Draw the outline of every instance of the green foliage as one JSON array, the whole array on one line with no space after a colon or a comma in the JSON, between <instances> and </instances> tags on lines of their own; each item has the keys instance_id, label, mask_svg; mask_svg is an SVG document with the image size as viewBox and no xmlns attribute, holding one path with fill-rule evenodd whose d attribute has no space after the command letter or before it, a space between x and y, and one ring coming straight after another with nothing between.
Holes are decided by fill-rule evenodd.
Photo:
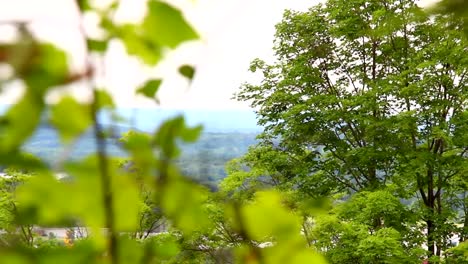
<instances>
[{"instance_id":1,"label":"green foliage","mask_svg":"<svg viewBox=\"0 0 468 264\"><path fill-rule=\"evenodd\" d=\"M374 229L378 229L382 227L392 227L401 231L405 229L405 224L416 224L410 222L411 220L410 213L395 195L386 190L381 190L373 192L368 192L364 191L356 194L351 197L350 200L340 205L337 209L339 215L346 219L366 225Z\"/></svg>"},{"instance_id":2,"label":"green foliage","mask_svg":"<svg viewBox=\"0 0 468 264\"><path fill-rule=\"evenodd\" d=\"M4 232L0 237L0 263L301 263L416 263L423 257L437 258L442 255L440 249L448 256L446 260L462 261L465 251L464 244L450 249L448 238L455 232L455 222L467 222L465 173L468 167L466 157L466 90L464 77L468 66L465 56L466 39L457 33L464 22L445 15L428 16L419 10L413 1L389 1L331 0L306 12L285 11L284 21L277 25L275 50L279 62L271 65L257 59L251 64L251 71L261 71L265 79L258 85L245 85L237 96L241 100L249 101L258 109L259 123L267 128L249 154L226 165L230 176L220 185L222 192L214 193L183 174L177 165L182 158L181 145L196 142L203 127L188 127L181 116L167 120L151 133L129 132L118 143L122 151L128 154L128 161L109 156L108 133L99 122L98 113L104 109L112 111L115 106L111 95L94 86L91 102L81 103L68 96L50 107L44 99L52 89L85 80L90 84L96 77L92 61L87 57L84 72L72 73L68 67L67 54L50 44L40 42L21 24L17 25L19 41L0 45L0 62L11 66L15 74L2 82L20 81L25 87L24 95L2 115L0 126L0 164L11 168L0 180L0 227ZM165 51L199 37L178 9L165 2L149 0L144 20L131 24L114 23L113 14L121 8L117 0L101 10L94 9L91 1L76 1L81 13L96 12L105 37L97 40L84 35L88 56L106 56L109 41L120 41L129 53L152 67L162 59ZM51 169L35 158L22 152L22 147L42 122L50 123L64 142L70 143L92 127L96 152L81 159L59 161ZM34 227L89 228L89 236L80 239L69 232L63 244L52 238L37 238ZM136 92L155 99L162 79L148 81ZM336 198L331 209L317 214L320 198L331 195ZM178 69L181 75L192 81L196 70L192 66L184 65ZM165 226L165 233L153 234L155 225ZM423 239L429 246L428 252L422 252ZM464 210L460 217L456 210Z\"/></svg>"},{"instance_id":3,"label":"green foliage","mask_svg":"<svg viewBox=\"0 0 468 264\"><path fill-rule=\"evenodd\" d=\"M191 81L193 78L195 74L195 68L189 65L184 65L180 67L179 68L179 73L183 76L187 78L187 79Z\"/></svg>"},{"instance_id":4,"label":"green foliage","mask_svg":"<svg viewBox=\"0 0 468 264\"><path fill-rule=\"evenodd\" d=\"M138 24L133 24L115 25L109 17L105 16L102 21L102 26L122 41L126 48L127 52L131 55L135 55L145 63L151 65L157 64L163 56L164 49L168 48L172 49L178 47L182 42L198 39L198 35L194 30L187 22L180 11L168 4L164 2L156 0L149 0L147 5L148 11L142 22ZM97 48L93 41L93 48L100 50L105 47L101 44Z\"/></svg>"},{"instance_id":5,"label":"green foliage","mask_svg":"<svg viewBox=\"0 0 468 264\"><path fill-rule=\"evenodd\" d=\"M326 256L330 263L344 263L348 262L357 263L416 263L424 254L424 250L420 249L422 241L417 239L419 230L417 225L414 223L410 226L401 226L401 223L387 222L381 218L376 218L373 212L370 216L365 206L363 211L346 210L349 208L355 206L356 201L352 200L339 205L332 210L331 214L325 215L320 215L314 219L309 231L310 239L316 248ZM372 201L365 201L369 206L373 206ZM385 211L385 207L380 209Z\"/></svg>"},{"instance_id":6,"label":"green foliage","mask_svg":"<svg viewBox=\"0 0 468 264\"><path fill-rule=\"evenodd\" d=\"M159 89L160 85L162 84L162 80L160 79L154 79L156 80L151 80L147 81L144 85L137 90L137 93L139 93L149 98L154 99L154 98L156 94Z\"/></svg>"},{"instance_id":7,"label":"green foliage","mask_svg":"<svg viewBox=\"0 0 468 264\"><path fill-rule=\"evenodd\" d=\"M2 117L2 121L0 125L1 132L1 147L0 151L6 153L12 152L16 151L25 140L31 136L38 125L40 121L40 114L45 106L42 101L37 102L32 92L30 92L25 94L21 100L16 104L8 109L7 113ZM24 117L28 115L28 122L24 122Z\"/></svg>"},{"instance_id":8,"label":"green foliage","mask_svg":"<svg viewBox=\"0 0 468 264\"><path fill-rule=\"evenodd\" d=\"M74 139L87 130L91 123L91 112L89 106L80 104L74 99L69 97L65 97L60 100L60 102L55 105L51 108L51 122L56 128L60 133L61 138L66 142Z\"/></svg>"},{"instance_id":9,"label":"green foliage","mask_svg":"<svg viewBox=\"0 0 468 264\"><path fill-rule=\"evenodd\" d=\"M80 10L80 11L84 12L82 11L87 11L91 10L91 6L89 2L89 0L77 0L76 3L77 3Z\"/></svg>"},{"instance_id":10,"label":"green foliage","mask_svg":"<svg viewBox=\"0 0 468 264\"><path fill-rule=\"evenodd\" d=\"M103 90L96 90L95 93L95 98L97 109L104 109L108 108L112 109L115 108L115 105L111 96L109 93Z\"/></svg>"},{"instance_id":11,"label":"green foliage","mask_svg":"<svg viewBox=\"0 0 468 264\"><path fill-rule=\"evenodd\" d=\"M176 256L180 251L179 245L177 239L177 237L172 234L160 234L156 236L149 239L148 244L153 250L154 250L156 258L164 261L165 260L169 260Z\"/></svg>"},{"instance_id":12,"label":"green foliage","mask_svg":"<svg viewBox=\"0 0 468 264\"><path fill-rule=\"evenodd\" d=\"M15 233L15 221L17 217L17 209L18 205L14 194L17 188L31 177L26 174L17 171L11 170L7 170L9 177L1 177L0 181L1 203L0 222L1 229L9 233Z\"/></svg>"},{"instance_id":13,"label":"green foliage","mask_svg":"<svg viewBox=\"0 0 468 264\"><path fill-rule=\"evenodd\" d=\"M427 14L412 1L389 1L332 0L311 8L307 12L285 11L282 22L276 26L275 53L277 61L270 65L259 59L253 60L250 69L264 77L258 84L245 84L236 96L238 100L249 102L257 111L259 123L265 127L258 145L250 149L249 153L232 164L228 178L223 181L223 188L239 196L239 190L248 195L257 189L272 186L277 189L294 189L304 197L324 197L344 194L347 202L337 208L339 217L329 223L332 228L311 242L334 263L413 263L424 254L410 252L423 250L422 238L428 246L426 253L429 259L442 259L444 251L452 247L450 240L454 234L463 235L454 224L466 224L466 185L460 185L467 166L464 114L467 110L466 74L468 66L465 56L466 38L460 34L463 24L462 18L449 15ZM347 226L339 243L329 238L340 233L339 225ZM404 256L417 256L411 260L402 260ZM390 239L383 244L378 243L386 236ZM357 247L361 240L368 244ZM311 224L315 219L304 221Z\"/></svg>"},{"instance_id":14,"label":"green foliage","mask_svg":"<svg viewBox=\"0 0 468 264\"><path fill-rule=\"evenodd\" d=\"M158 63L162 57L162 49L155 43L148 39L147 35L140 35L139 28L134 25L124 25L118 29L118 33L119 37L125 45L127 52L131 55L137 56L139 58L145 63L150 65L154 65Z\"/></svg>"},{"instance_id":15,"label":"green foliage","mask_svg":"<svg viewBox=\"0 0 468 264\"><path fill-rule=\"evenodd\" d=\"M251 204L247 204L236 212L240 218L236 225L244 239L249 239L271 243L272 245L260 250L253 248L249 250L242 248L238 252L247 263L282 263L306 263L310 262L317 263L325 263L325 260L308 248L304 237L300 235L301 229L300 218L282 205L281 196L279 193L271 192L258 192Z\"/></svg>"},{"instance_id":16,"label":"green foliage","mask_svg":"<svg viewBox=\"0 0 468 264\"><path fill-rule=\"evenodd\" d=\"M176 140L179 139L183 141L188 143L196 141L200 134L202 130L202 126L198 126L193 128L189 128L185 126L185 122L184 117L180 116L163 123L154 136L154 144L160 148L164 156L170 159L176 158L179 154L179 151L176 147Z\"/></svg>"},{"instance_id":17,"label":"green foliage","mask_svg":"<svg viewBox=\"0 0 468 264\"><path fill-rule=\"evenodd\" d=\"M468 7L465 1L461 0L441 0L443 1L439 1L436 5L431 8L432 12L439 13L449 14L454 15L459 18L463 20L464 24L464 32L467 37L468 35Z\"/></svg>"},{"instance_id":18,"label":"green foliage","mask_svg":"<svg viewBox=\"0 0 468 264\"><path fill-rule=\"evenodd\" d=\"M458 263L463 264L468 263L468 253L467 242L462 242L457 246L448 250L448 255L449 257L446 263Z\"/></svg>"},{"instance_id":19,"label":"green foliage","mask_svg":"<svg viewBox=\"0 0 468 264\"><path fill-rule=\"evenodd\" d=\"M156 0L150 0L148 3L148 14L145 18L142 25L144 30L149 37L151 41L160 46L174 48L183 42L198 39L198 35L188 23L184 19L181 12L168 4L164 2ZM175 31L172 29L178 29Z\"/></svg>"},{"instance_id":20,"label":"green foliage","mask_svg":"<svg viewBox=\"0 0 468 264\"><path fill-rule=\"evenodd\" d=\"M358 254L363 255L363 263L403 263L405 262L410 263L414 263L418 259L411 259L411 261L406 260L407 256L402 247L400 241L400 235L397 230L384 228L377 231L373 237L369 237L365 239L359 244L358 249Z\"/></svg>"},{"instance_id":21,"label":"green foliage","mask_svg":"<svg viewBox=\"0 0 468 264\"><path fill-rule=\"evenodd\" d=\"M174 258L180 251L176 236L159 236L143 241L152 231L154 222L165 218L174 227L189 235L196 230L208 228L210 222L202 206L209 194L206 190L182 176L175 165L175 160L179 155L179 142L196 142L202 127L187 128L182 117L169 120L151 135L132 133L122 140L123 146L135 164L136 172L121 166L119 161L107 156L105 132L98 122L97 113L102 109L112 109L114 104L111 96L103 90L95 88L93 101L89 104L83 104L70 97L65 97L48 109L44 99L50 89L85 79L94 78L93 66L89 64L83 73L69 73L66 54L51 45L40 43L24 28L20 26L21 40L17 43L1 45L2 63L9 63L16 72L10 80L22 80L26 87L26 93L16 104L9 108L2 118L1 129L2 142L0 152L9 159L1 159L4 165L13 164L22 168L30 168L33 173L25 183L20 182L15 174L9 178L2 179L2 229L11 231L7 236L20 235L14 230L22 230L26 244L17 244L14 239L3 240L0 258L2 263L136 263L157 263ZM88 51L106 54L109 40L121 39L130 55L135 55L148 64L156 64L162 57L162 51L167 48L174 48L185 41L197 39L198 35L185 20L180 11L163 2L151 0L148 4L148 12L141 23L122 25L112 23L112 15L119 7L117 2L102 10L97 10L106 37L102 39L86 39ZM65 161L59 164L61 172L66 174L66 178L57 178L58 174L39 163L32 163L20 153L23 144L43 120L47 108L47 118L65 143L70 143L92 127L95 134L96 154L79 160ZM92 231L89 239L76 241L70 248L49 241L35 240L32 229L34 225L47 226L85 226ZM138 92L150 97L154 97L162 80L149 81ZM78 0L78 6L82 12L95 12L91 2ZM193 78L194 68L186 67L180 72L187 78ZM124 233L135 233L136 237L126 237ZM137 235L147 231L146 235Z\"/></svg>"},{"instance_id":22,"label":"green foliage","mask_svg":"<svg viewBox=\"0 0 468 264\"><path fill-rule=\"evenodd\" d=\"M107 41L103 41L99 40L88 39L87 41L87 45L90 50L93 51L100 52L104 52L106 51L108 46L108 42Z\"/></svg>"}]
</instances>

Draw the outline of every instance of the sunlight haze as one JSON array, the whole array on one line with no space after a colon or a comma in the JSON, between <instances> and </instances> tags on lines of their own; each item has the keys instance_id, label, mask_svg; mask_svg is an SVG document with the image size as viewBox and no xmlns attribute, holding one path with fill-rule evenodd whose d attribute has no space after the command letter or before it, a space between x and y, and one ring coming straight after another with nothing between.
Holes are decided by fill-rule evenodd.
<instances>
[{"instance_id":1,"label":"sunlight haze","mask_svg":"<svg viewBox=\"0 0 468 264\"><path fill-rule=\"evenodd\" d=\"M159 96L162 108L191 109L230 109L247 108L247 105L231 100L233 94L243 82L255 80L255 76L248 72L249 62L257 57L268 60L274 59L272 49L275 24L279 22L285 9L304 10L318 3L318 0L224 0L220 1L212 0L178 0L169 2L181 8L189 22L193 24L201 36L201 40L180 46L177 50L168 53L164 62L154 69L144 68L139 61L125 55L124 47L119 43L112 43L105 60L105 77L97 82L111 90L118 105L124 107L155 107L152 101L134 95L134 91L143 78L154 76L166 76ZM2 23L0 27L2 39L11 37L4 22L9 21L31 21L31 27L37 35L58 45L70 53L72 70L80 70L84 64L84 51L79 28L79 17L73 0L0 0L0 15ZM125 0L116 15L117 21L138 21L145 12L145 0ZM191 85L177 74L177 67L185 63L196 65L196 75ZM12 103L21 92L20 85L13 85L8 93L0 96L0 103L7 104ZM89 33L99 35L96 25L96 18L91 15L84 17L84 26ZM79 98L86 98L90 90L85 86L75 85L67 91ZM105 6L109 1L93 1L98 5ZM51 102L60 94L56 92L49 96ZM420 1L424 4L436 1Z\"/></svg>"}]
</instances>

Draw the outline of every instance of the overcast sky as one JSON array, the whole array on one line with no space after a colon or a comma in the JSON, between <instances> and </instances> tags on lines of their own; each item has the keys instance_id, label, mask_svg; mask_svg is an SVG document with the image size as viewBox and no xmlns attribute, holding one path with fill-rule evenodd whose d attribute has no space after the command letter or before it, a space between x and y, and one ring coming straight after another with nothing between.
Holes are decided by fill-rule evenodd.
<instances>
[{"instance_id":1,"label":"overcast sky","mask_svg":"<svg viewBox=\"0 0 468 264\"><path fill-rule=\"evenodd\" d=\"M150 107L155 106L152 102L134 95L135 88L150 76L165 76L165 82L159 95L162 107L182 109L192 108L203 109L220 109L247 108L246 104L239 103L231 100L232 94L240 87L241 83L255 79L247 70L251 60L257 57L269 60L273 59L272 50L274 27L281 19L284 9L305 10L320 0L173 0L169 2L181 8L189 21L197 30L201 36L201 41L185 44L169 54L164 62L155 69L143 68L138 61L125 56L124 48L117 43L113 43L106 60L106 79L101 81L113 92L118 105L126 107ZM83 64L83 50L78 29L78 16L73 0L0 0L0 21L24 19L32 21L32 27L38 35L59 45L70 53L72 68L79 69ZM123 0L118 19L128 21L140 19L145 11L145 0ZM197 74L191 85L185 80L178 77L177 66L185 63L196 64ZM13 87L9 93L0 96L0 103L11 103L20 92L17 87ZM86 97L86 88L77 86L70 92L78 97ZM94 18L90 16L85 19L88 30L92 31ZM9 38L8 27L0 27L1 38ZM109 0L96 0L97 4L105 4ZM52 101L55 95L51 95Z\"/></svg>"}]
</instances>

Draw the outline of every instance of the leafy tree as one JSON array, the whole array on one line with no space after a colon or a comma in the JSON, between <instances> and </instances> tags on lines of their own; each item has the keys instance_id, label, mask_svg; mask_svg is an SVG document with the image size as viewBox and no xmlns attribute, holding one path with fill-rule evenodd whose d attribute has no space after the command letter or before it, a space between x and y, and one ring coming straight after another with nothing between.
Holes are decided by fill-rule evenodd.
<instances>
[{"instance_id":1,"label":"leafy tree","mask_svg":"<svg viewBox=\"0 0 468 264\"><path fill-rule=\"evenodd\" d=\"M353 196L347 201L338 203L328 214L320 215L314 218L313 223L309 228L309 238L314 246L326 254L331 263L343 263L347 262L358 263L417 263L419 258L425 253L421 246L424 237L419 232L420 224L416 223L416 218L411 216L411 212L400 203L399 199L387 190L380 190L373 192L362 192Z\"/></svg>"},{"instance_id":2,"label":"leafy tree","mask_svg":"<svg viewBox=\"0 0 468 264\"><path fill-rule=\"evenodd\" d=\"M283 21L276 26L275 53L278 61L270 65L256 58L251 65L251 70L263 74L263 80L258 84L245 84L237 95L238 100L250 102L257 111L259 124L265 126L260 145L249 152L245 165L257 174L242 180L249 181L265 177L312 196L323 196L344 192L350 195L364 191L375 192L390 187L398 199L406 199L414 203L413 212L426 225L418 230L425 234L429 257L442 255L442 251L450 247L448 238L458 231L455 226L456 212L466 201L459 199L466 189L460 186L467 167L466 115L467 107L467 91L465 78L468 66L465 54L466 38L459 34L462 24L461 20L449 15L428 15L417 6L415 1L391 1L331 0L324 4L317 5L306 12L285 11ZM252 159L253 153L262 152L265 147L286 158L274 159L259 155Z\"/></svg>"},{"instance_id":3,"label":"leafy tree","mask_svg":"<svg viewBox=\"0 0 468 264\"><path fill-rule=\"evenodd\" d=\"M7 245L11 244L22 245L22 244L30 246L34 244L35 238L32 225L24 224L18 221L18 203L15 197L15 190L33 175L10 168L4 171L4 175L0 179L0 198L1 203L0 224L0 228L5 232L2 236L2 243Z\"/></svg>"}]
</instances>

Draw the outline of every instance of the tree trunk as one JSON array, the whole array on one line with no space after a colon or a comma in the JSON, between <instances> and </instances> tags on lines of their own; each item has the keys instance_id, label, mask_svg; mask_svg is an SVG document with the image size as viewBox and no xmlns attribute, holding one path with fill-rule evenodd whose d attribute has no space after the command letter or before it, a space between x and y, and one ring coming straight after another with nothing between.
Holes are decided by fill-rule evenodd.
<instances>
[{"instance_id":1,"label":"tree trunk","mask_svg":"<svg viewBox=\"0 0 468 264\"><path fill-rule=\"evenodd\" d=\"M462 229L460 234L459 243L460 243L466 240L468 233L468 209L465 204L465 200L463 205L464 209L464 221ZM464 198L466 199L465 196Z\"/></svg>"},{"instance_id":2,"label":"tree trunk","mask_svg":"<svg viewBox=\"0 0 468 264\"><path fill-rule=\"evenodd\" d=\"M434 256L435 254L435 246L434 231L435 227L433 222L432 220L428 220L426 221L427 225L427 238L428 254L428 258L430 258Z\"/></svg>"},{"instance_id":3,"label":"tree trunk","mask_svg":"<svg viewBox=\"0 0 468 264\"><path fill-rule=\"evenodd\" d=\"M429 166L429 168L427 172L427 204L426 204L428 211L429 215L428 215L426 223L427 223L427 236L428 256L429 258L435 255L435 237L434 239L435 224L433 220L434 219L435 211L435 203L434 190L433 192L434 186L434 178L433 171L432 167Z\"/></svg>"}]
</instances>

